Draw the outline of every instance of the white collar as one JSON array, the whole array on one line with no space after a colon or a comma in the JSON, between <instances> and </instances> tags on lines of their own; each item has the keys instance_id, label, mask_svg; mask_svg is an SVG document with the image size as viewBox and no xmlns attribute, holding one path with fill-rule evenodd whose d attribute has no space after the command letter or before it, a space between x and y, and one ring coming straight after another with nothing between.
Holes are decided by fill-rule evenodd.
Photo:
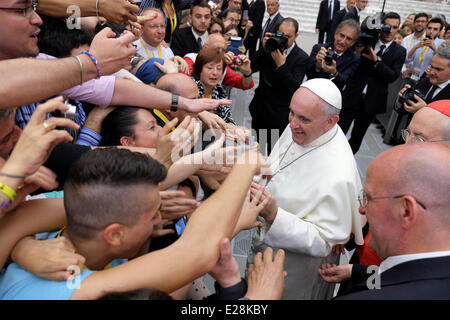
<instances>
[{"instance_id":1,"label":"white collar","mask_svg":"<svg viewBox=\"0 0 450 320\"><path fill-rule=\"evenodd\" d=\"M287 56L288 56L295 46L296 43L295 42L291 45L292 46L288 48L287 51Z\"/></svg>"},{"instance_id":2,"label":"white collar","mask_svg":"<svg viewBox=\"0 0 450 320\"><path fill-rule=\"evenodd\" d=\"M151 46L151 45L146 42L143 38L144 37L139 38L141 39L145 46L150 48L151 49L157 49L158 47Z\"/></svg>"},{"instance_id":3,"label":"white collar","mask_svg":"<svg viewBox=\"0 0 450 320\"><path fill-rule=\"evenodd\" d=\"M402 263L404 263L410 261L429 258L441 257L446 256L450 256L450 250L448 251L440 251L421 253L392 256L387 258L383 261L381 263L379 269L379 273L385 272L386 271Z\"/></svg>"},{"instance_id":4,"label":"white collar","mask_svg":"<svg viewBox=\"0 0 450 320\"><path fill-rule=\"evenodd\" d=\"M355 4L354 8L356 9L358 17L359 15L360 17L360 10L359 9Z\"/></svg>"},{"instance_id":5,"label":"white collar","mask_svg":"<svg viewBox=\"0 0 450 320\"><path fill-rule=\"evenodd\" d=\"M450 79L445 82L437 86L441 89L443 89L450 83Z\"/></svg>"},{"instance_id":6,"label":"white collar","mask_svg":"<svg viewBox=\"0 0 450 320\"><path fill-rule=\"evenodd\" d=\"M395 40L391 40L391 41L387 43L383 43L381 40L377 40L379 41L377 42L376 47L378 47L378 48L382 46L380 45L385 45L385 48L383 52L387 52L386 51L394 41Z\"/></svg>"},{"instance_id":7,"label":"white collar","mask_svg":"<svg viewBox=\"0 0 450 320\"><path fill-rule=\"evenodd\" d=\"M273 20L273 19L279 12L278 10L277 12L270 16L269 15L269 19Z\"/></svg>"},{"instance_id":8,"label":"white collar","mask_svg":"<svg viewBox=\"0 0 450 320\"><path fill-rule=\"evenodd\" d=\"M191 30L193 34L195 39L197 40L200 37L202 40L203 44L206 43L207 36L207 32L205 32L201 35L198 35L194 30L192 26L191 29Z\"/></svg>"}]
</instances>

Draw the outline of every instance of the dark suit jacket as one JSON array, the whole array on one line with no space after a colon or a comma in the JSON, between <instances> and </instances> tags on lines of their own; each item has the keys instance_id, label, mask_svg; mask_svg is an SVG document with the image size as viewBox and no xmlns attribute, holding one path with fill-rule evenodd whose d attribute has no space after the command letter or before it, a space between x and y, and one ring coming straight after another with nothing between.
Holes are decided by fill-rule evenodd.
<instances>
[{"instance_id":1,"label":"dark suit jacket","mask_svg":"<svg viewBox=\"0 0 450 320\"><path fill-rule=\"evenodd\" d=\"M365 282L358 284L351 288L347 294L335 298L338 300L378 300L382 299L391 300L408 300L421 299L446 300L450 299L450 256L416 260L402 263L382 273L380 278L381 282L381 289L368 290Z\"/></svg>"},{"instance_id":2,"label":"dark suit jacket","mask_svg":"<svg viewBox=\"0 0 450 320\"><path fill-rule=\"evenodd\" d=\"M322 30L326 30L329 25L330 20L330 16L328 4L329 0L323 0L320 4L319 10L316 23L316 28ZM334 0L333 13L333 17L336 12L340 10L340 1L336 0Z\"/></svg>"},{"instance_id":3,"label":"dark suit jacket","mask_svg":"<svg viewBox=\"0 0 450 320\"><path fill-rule=\"evenodd\" d=\"M249 20L253 21L253 26L249 31L248 37L249 36L258 38L260 36L262 28L262 24L264 16L264 13L266 8L264 0L255 0L251 5L250 4L248 16L249 14Z\"/></svg>"},{"instance_id":4,"label":"dark suit jacket","mask_svg":"<svg viewBox=\"0 0 450 320\"><path fill-rule=\"evenodd\" d=\"M359 56L355 54L352 49L348 49L336 60L338 73L337 77L332 80L341 91L342 91L344 87L347 82L354 74L358 68L359 64ZM326 44L316 44L313 48L310 56L311 60L311 66L307 73L308 79L320 78L324 78L331 79L332 75L322 70L316 72L316 56L319 51L322 47L328 48L333 47L331 43Z\"/></svg>"},{"instance_id":5,"label":"dark suit jacket","mask_svg":"<svg viewBox=\"0 0 450 320\"><path fill-rule=\"evenodd\" d=\"M197 41L192 32L191 27L182 28L177 30L173 33L173 38L171 44L171 48L174 54L174 55L183 57L185 55L189 53L197 53L202 49L198 46Z\"/></svg>"},{"instance_id":6,"label":"dark suit jacket","mask_svg":"<svg viewBox=\"0 0 450 320\"><path fill-rule=\"evenodd\" d=\"M278 12L278 13L275 17L271 22L265 32L274 33L278 30L278 26L282 23L280 22L285 18L281 15L282 14ZM260 43L259 48L263 47L262 46L262 39L264 38L264 34L261 34L260 37ZM262 32L264 32L264 30L265 24L262 28Z\"/></svg>"},{"instance_id":7,"label":"dark suit jacket","mask_svg":"<svg viewBox=\"0 0 450 320\"><path fill-rule=\"evenodd\" d=\"M406 49L393 41L389 48L385 50L382 56L382 61L376 64L374 62L363 57L360 58L360 64L354 76L347 83L347 85L343 92L343 108L359 109L362 99L362 92L367 84L368 86L366 95L365 112L372 114L377 114L386 112L386 108L388 93L388 87L389 83L393 82L400 76L402 66L406 56Z\"/></svg>"},{"instance_id":8,"label":"dark suit jacket","mask_svg":"<svg viewBox=\"0 0 450 320\"><path fill-rule=\"evenodd\" d=\"M434 97L428 101L427 102L426 100L427 104L435 101L440 100L450 99L450 85L448 85L443 89ZM429 83L429 78L426 78L422 80L416 85L416 89L417 89L422 92L424 96L427 94L431 87L432 86L430 82Z\"/></svg>"},{"instance_id":9,"label":"dark suit jacket","mask_svg":"<svg viewBox=\"0 0 450 320\"><path fill-rule=\"evenodd\" d=\"M359 24L360 20L360 15L359 17L357 9L358 8L354 7L353 8L349 10L350 11L346 13L343 18L342 21L348 19L353 19L357 21Z\"/></svg>"},{"instance_id":10,"label":"dark suit jacket","mask_svg":"<svg viewBox=\"0 0 450 320\"><path fill-rule=\"evenodd\" d=\"M342 22L344 17L347 13L346 8L343 9L338 11L334 14L332 22L330 29L330 34L334 36L335 33L337 28L341 22Z\"/></svg>"},{"instance_id":11,"label":"dark suit jacket","mask_svg":"<svg viewBox=\"0 0 450 320\"><path fill-rule=\"evenodd\" d=\"M260 79L258 88L255 91L255 95L250 105L250 111L253 117L259 120L257 122L268 128L283 129L287 126L290 101L294 93L299 87L310 64L309 56L301 49L296 45L287 57L286 63L279 68L277 68L270 54L261 49L256 52L251 59L252 72L260 72Z\"/></svg>"}]
</instances>

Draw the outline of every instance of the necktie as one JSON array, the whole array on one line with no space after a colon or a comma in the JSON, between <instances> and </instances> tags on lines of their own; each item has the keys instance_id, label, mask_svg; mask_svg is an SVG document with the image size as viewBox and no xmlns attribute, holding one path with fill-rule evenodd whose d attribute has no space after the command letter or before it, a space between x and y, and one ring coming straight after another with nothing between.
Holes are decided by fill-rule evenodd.
<instances>
[{"instance_id":1,"label":"necktie","mask_svg":"<svg viewBox=\"0 0 450 320\"><path fill-rule=\"evenodd\" d=\"M197 42L199 49L202 49L202 40L200 36L198 39L197 37Z\"/></svg>"},{"instance_id":2,"label":"necktie","mask_svg":"<svg viewBox=\"0 0 450 320\"><path fill-rule=\"evenodd\" d=\"M377 51L377 56L380 56L381 57L383 53L385 48L387 47L383 44L382 46L381 44L381 46L378 52Z\"/></svg>"},{"instance_id":3,"label":"necktie","mask_svg":"<svg viewBox=\"0 0 450 320\"><path fill-rule=\"evenodd\" d=\"M330 22L333 18L333 0L330 0L329 3L329 20Z\"/></svg>"},{"instance_id":4,"label":"necktie","mask_svg":"<svg viewBox=\"0 0 450 320\"><path fill-rule=\"evenodd\" d=\"M267 31L271 22L271 18L269 18L266 24L261 37L261 42L262 40L265 36L265 34Z\"/></svg>"},{"instance_id":5,"label":"necktie","mask_svg":"<svg viewBox=\"0 0 450 320\"><path fill-rule=\"evenodd\" d=\"M435 85L433 85L431 89L427 95L425 99L426 104L427 103L431 102L431 101L433 98L433 96L435 92L439 87Z\"/></svg>"}]
</instances>

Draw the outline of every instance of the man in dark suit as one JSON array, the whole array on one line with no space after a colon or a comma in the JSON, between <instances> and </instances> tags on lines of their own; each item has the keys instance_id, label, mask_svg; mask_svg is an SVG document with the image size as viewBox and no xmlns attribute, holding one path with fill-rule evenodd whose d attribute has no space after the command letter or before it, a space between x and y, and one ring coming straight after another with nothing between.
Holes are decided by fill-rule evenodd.
<instances>
[{"instance_id":1,"label":"man in dark suit","mask_svg":"<svg viewBox=\"0 0 450 320\"><path fill-rule=\"evenodd\" d=\"M371 234L369 245L384 260L377 269L373 270L367 280L355 285L344 295L336 297L337 299L348 300L398 299L402 300L417 299L450 299L450 232L450 217L448 213L450 205L450 149L446 143L433 143L417 142L394 147L382 153L369 165L363 190L360 196L360 213L366 216Z\"/></svg>"},{"instance_id":2,"label":"man in dark suit","mask_svg":"<svg viewBox=\"0 0 450 320\"><path fill-rule=\"evenodd\" d=\"M283 19L283 16L279 13L279 9L280 5L278 0L266 0L266 6L268 15L269 13L269 17L268 19L265 23L263 27L262 31L260 35L260 41L258 49L261 49L263 40L265 36L266 33L272 33L276 32L278 27Z\"/></svg>"},{"instance_id":3,"label":"man in dark suit","mask_svg":"<svg viewBox=\"0 0 450 320\"><path fill-rule=\"evenodd\" d=\"M356 0L347 0L346 7L338 11L334 14L330 30L330 34L333 35L334 35L339 25L343 20L344 16L355 6Z\"/></svg>"},{"instance_id":4,"label":"man in dark suit","mask_svg":"<svg viewBox=\"0 0 450 320\"><path fill-rule=\"evenodd\" d=\"M319 78L324 78L331 79L341 91L342 91L348 80L353 76L359 65L359 56L351 49L358 39L361 32L359 24L356 21L349 19L342 22L338 27L334 35L334 42L323 44L319 43L314 46L310 55L312 62L311 66L307 73L308 79ZM325 57L330 49L336 53L336 58L330 62L326 62Z\"/></svg>"},{"instance_id":5,"label":"man in dark suit","mask_svg":"<svg viewBox=\"0 0 450 320\"><path fill-rule=\"evenodd\" d=\"M398 111L405 111L410 113L414 113L428 104L434 101L439 100L450 99L450 41L446 41L439 46L431 61L431 69L427 77L420 80L415 87L423 96L423 99L416 95L414 98L418 101L416 102L409 100L400 106L404 109ZM405 90L411 87L410 85L406 85L399 93L399 97L401 97Z\"/></svg>"},{"instance_id":6,"label":"man in dark suit","mask_svg":"<svg viewBox=\"0 0 450 320\"><path fill-rule=\"evenodd\" d=\"M353 19L359 22L360 22L360 14L366 7L368 3L368 0L356 0L355 6L348 11L342 20L351 19Z\"/></svg>"},{"instance_id":7,"label":"man in dark suit","mask_svg":"<svg viewBox=\"0 0 450 320\"><path fill-rule=\"evenodd\" d=\"M324 43L324 36L326 32L326 42L330 42L332 38L332 34L330 34L330 30L332 23L333 18L335 13L340 10L340 1L336 0L323 0L320 4L319 10L316 23L316 33L319 33L318 43Z\"/></svg>"},{"instance_id":8,"label":"man in dark suit","mask_svg":"<svg viewBox=\"0 0 450 320\"><path fill-rule=\"evenodd\" d=\"M288 37L287 51L281 52L278 49L272 52L265 51L267 38L266 36L263 42L263 48L259 49L251 58L252 72L260 72L260 78L259 85L251 102L249 107L252 118L252 127L259 134L259 129L267 129L268 133L267 142L269 151L276 141L278 137L274 135L272 142L270 129L277 129L279 134L285 129L288 123L289 109L290 101L294 93L299 87L310 64L309 56L301 49L296 45L295 41L298 36L298 24L296 20L291 18L284 18L277 31L284 32ZM258 136L261 143L263 137Z\"/></svg>"},{"instance_id":9,"label":"man in dark suit","mask_svg":"<svg viewBox=\"0 0 450 320\"><path fill-rule=\"evenodd\" d=\"M191 27L182 28L174 31L171 46L174 55L183 57L185 55L189 53L198 53L207 39L207 31L211 23L212 10L206 1L202 0L193 3L189 17L189 22Z\"/></svg>"},{"instance_id":10,"label":"man in dark suit","mask_svg":"<svg viewBox=\"0 0 450 320\"><path fill-rule=\"evenodd\" d=\"M394 42L393 39L395 34L398 30L400 22L400 17L397 13L389 12L384 16L383 23L391 26L391 31L381 33L378 40L373 46L364 48L357 47L357 51L361 52L360 64L355 76L348 81L346 87L343 91L343 107L340 116L339 124L345 133L349 130L351 123L355 120L354 125L349 142L354 153L358 151L362 142L363 138L375 115L386 111L389 83L394 82L400 75L402 66L406 56L406 49Z\"/></svg>"},{"instance_id":11,"label":"man in dark suit","mask_svg":"<svg viewBox=\"0 0 450 320\"><path fill-rule=\"evenodd\" d=\"M264 0L253 0L249 5L249 10L248 12L249 20L253 22L253 26L250 30L244 43L245 47L249 50L249 54L250 58L256 51L257 42L261 34L262 30L262 24L264 16L264 13L266 9Z\"/></svg>"}]
</instances>

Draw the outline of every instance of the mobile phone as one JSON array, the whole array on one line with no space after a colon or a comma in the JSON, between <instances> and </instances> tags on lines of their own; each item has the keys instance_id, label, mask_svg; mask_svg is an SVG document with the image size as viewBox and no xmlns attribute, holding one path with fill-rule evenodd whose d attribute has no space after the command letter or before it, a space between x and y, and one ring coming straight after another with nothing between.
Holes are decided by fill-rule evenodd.
<instances>
[{"instance_id":1,"label":"mobile phone","mask_svg":"<svg viewBox=\"0 0 450 320\"><path fill-rule=\"evenodd\" d=\"M244 10L243 13L243 17L242 18L243 20L247 20L248 18L248 10Z\"/></svg>"},{"instance_id":2,"label":"mobile phone","mask_svg":"<svg viewBox=\"0 0 450 320\"><path fill-rule=\"evenodd\" d=\"M215 2L211 1L209 1L208 4L212 9L214 9L218 6L217 5Z\"/></svg>"},{"instance_id":3,"label":"mobile phone","mask_svg":"<svg viewBox=\"0 0 450 320\"><path fill-rule=\"evenodd\" d=\"M227 48L227 52L231 51L232 52L236 55L242 54L241 53L238 48L241 46L242 46L242 38L240 37L230 36L229 40L230 44Z\"/></svg>"}]
</instances>

